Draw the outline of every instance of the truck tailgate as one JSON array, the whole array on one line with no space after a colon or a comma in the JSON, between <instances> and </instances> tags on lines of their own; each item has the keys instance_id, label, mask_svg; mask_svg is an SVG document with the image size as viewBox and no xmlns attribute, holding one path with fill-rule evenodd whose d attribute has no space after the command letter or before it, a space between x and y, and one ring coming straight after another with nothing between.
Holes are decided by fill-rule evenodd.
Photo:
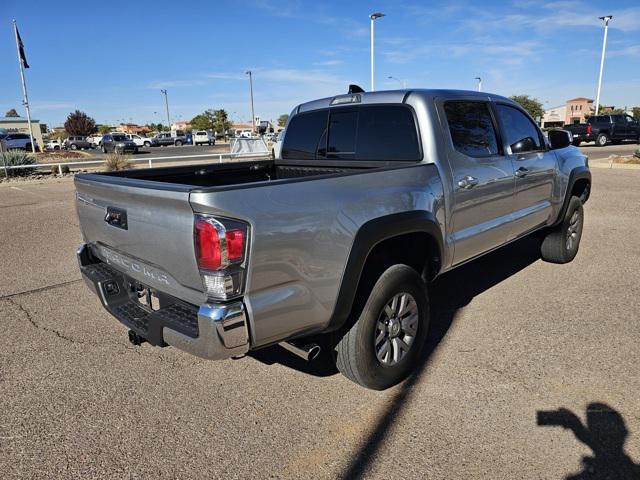
<instances>
[{"instance_id":1,"label":"truck tailgate","mask_svg":"<svg viewBox=\"0 0 640 480\"><path fill-rule=\"evenodd\" d=\"M193 228L193 212L189 203L189 189L182 186L159 188L156 183L152 189L139 186L142 182L123 180L113 182L97 175L76 176L76 205L83 236L93 253L116 269L147 285L195 304L201 303L205 300L194 251Z\"/></svg>"}]
</instances>

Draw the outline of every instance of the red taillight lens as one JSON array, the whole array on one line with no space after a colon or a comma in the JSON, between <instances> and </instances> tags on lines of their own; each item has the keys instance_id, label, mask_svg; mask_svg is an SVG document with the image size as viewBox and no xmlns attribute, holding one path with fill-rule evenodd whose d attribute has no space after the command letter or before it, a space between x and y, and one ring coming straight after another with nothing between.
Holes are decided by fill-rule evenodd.
<instances>
[{"instance_id":1,"label":"red taillight lens","mask_svg":"<svg viewBox=\"0 0 640 480\"><path fill-rule=\"evenodd\" d=\"M229 261L234 262L242 261L243 259L245 242L245 231L241 229L234 229L232 230L227 230L225 234L226 243L227 249L227 254Z\"/></svg>"},{"instance_id":2,"label":"red taillight lens","mask_svg":"<svg viewBox=\"0 0 640 480\"><path fill-rule=\"evenodd\" d=\"M587 135L590 135L592 131L592 126L593 125L589 124L587 126Z\"/></svg>"},{"instance_id":3,"label":"red taillight lens","mask_svg":"<svg viewBox=\"0 0 640 480\"><path fill-rule=\"evenodd\" d=\"M210 223L202 219L196 219L195 224L195 238L197 262L200 268L210 270L218 270L221 266L221 247L217 229Z\"/></svg>"}]
</instances>

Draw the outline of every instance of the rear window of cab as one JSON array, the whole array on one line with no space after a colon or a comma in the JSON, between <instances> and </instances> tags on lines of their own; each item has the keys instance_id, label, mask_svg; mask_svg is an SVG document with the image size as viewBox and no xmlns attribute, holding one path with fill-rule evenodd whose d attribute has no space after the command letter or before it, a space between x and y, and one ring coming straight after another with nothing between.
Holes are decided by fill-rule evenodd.
<instances>
[{"instance_id":1,"label":"rear window of cab","mask_svg":"<svg viewBox=\"0 0 640 480\"><path fill-rule=\"evenodd\" d=\"M336 160L381 161L420 161L422 157L417 126L412 109L405 105L361 105L312 111L295 115L289 123L283 145L282 158L294 160L315 160L319 159Z\"/></svg>"}]
</instances>

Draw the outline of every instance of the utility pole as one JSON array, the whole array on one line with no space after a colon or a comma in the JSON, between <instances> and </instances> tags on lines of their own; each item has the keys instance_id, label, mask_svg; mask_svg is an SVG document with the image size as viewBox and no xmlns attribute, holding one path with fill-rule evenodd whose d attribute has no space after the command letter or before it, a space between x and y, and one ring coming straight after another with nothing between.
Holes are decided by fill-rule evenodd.
<instances>
[{"instance_id":1,"label":"utility pole","mask_svg":"<svg viewBox=\"0 0 640 480\"><path fill-rule=\"evenodd\" d=\"M477 89L479 93L482 89L482 81L481 77L475 77L478 83L477 84Z\"/></svg>"},{"instance_id":2,"label":"utility pole","mask_svg":"<svg viewBox=\"0 0 640 480\"><path fill-rule=\"evenodd\" d=\"M245 72L249 77L250 91L251 112L252 116L252 131L255 136L256 130L255 120L254 101L253 95L252 76L252 72L253 71L249 70Z\"/></svg>"},{"instance_id":3,"label":"utility pole","mask_svg":"<svg viewBox=\"0 0 640 480\"><path fill-rule=\"evenodd\" d=\"M601 59L599 76L597 93L595 115L597 116L599 112L600 100L602 80L606 48L608 29L609 21L613 18L612 14L607 16L599 17L599 19L605 21L604 35L602 51Z\"/></svg>"},{"instance_id":4,"label":"utility pole","mask_svg":"<svg viewBox=\"0 0 640 480\"><path fill-rule=\"evenodd\" d=\"M23 104L26 110L30 137L31 147L32 152L36 152L31 119L30 108L28 98L26 82L24 70L25 66L24 49L18 31L16 22L14 18L13 25L16 43L17 53L19 62L21 79L23 94ZM27 69L28 65L26 65Z\"/></svg>"},{"instance_id":5,"label":"utility pole","mask_svg":"<svg viewBox=\"0 0 640 480\"><path fill-rule=\"evenodd\" d=\"M171 131L171 126L169 110L168 102L167 91L166 89L161 89L161 92L164 96L166 113L169 131Z\"/></svg>"},{"instance_id":6,"label":"utility pole","mask_svg":"<svg viewBox=\"0 0 640 480\"><path fill-rule=\"evenodd\" d=\"M380 12L376 12L369 15L370 21L370 53L371 59L370 57L371 69L371 92L375 91L374 65L374 41L375 37L374 30L374 24L375 20L386 15Z\"/></svg>"}]
</instances>

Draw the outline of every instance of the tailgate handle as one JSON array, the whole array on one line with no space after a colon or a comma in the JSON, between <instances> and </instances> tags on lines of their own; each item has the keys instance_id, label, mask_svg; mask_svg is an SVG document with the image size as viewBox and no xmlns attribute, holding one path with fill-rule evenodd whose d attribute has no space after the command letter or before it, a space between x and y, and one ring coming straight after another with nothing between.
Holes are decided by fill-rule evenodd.
<instances>
[{"instance_id":1,"label":"tailgate handle","mask_svg":"<svg viewBox=\"0 0 640 480\"><path fill-rule=\"evenodd\" d=\"M126 230L128 229L127 216L126 210L114 207L107 207L105 216L104 221L113 226L119 228Z\"/></svg>"}]
</instances>

